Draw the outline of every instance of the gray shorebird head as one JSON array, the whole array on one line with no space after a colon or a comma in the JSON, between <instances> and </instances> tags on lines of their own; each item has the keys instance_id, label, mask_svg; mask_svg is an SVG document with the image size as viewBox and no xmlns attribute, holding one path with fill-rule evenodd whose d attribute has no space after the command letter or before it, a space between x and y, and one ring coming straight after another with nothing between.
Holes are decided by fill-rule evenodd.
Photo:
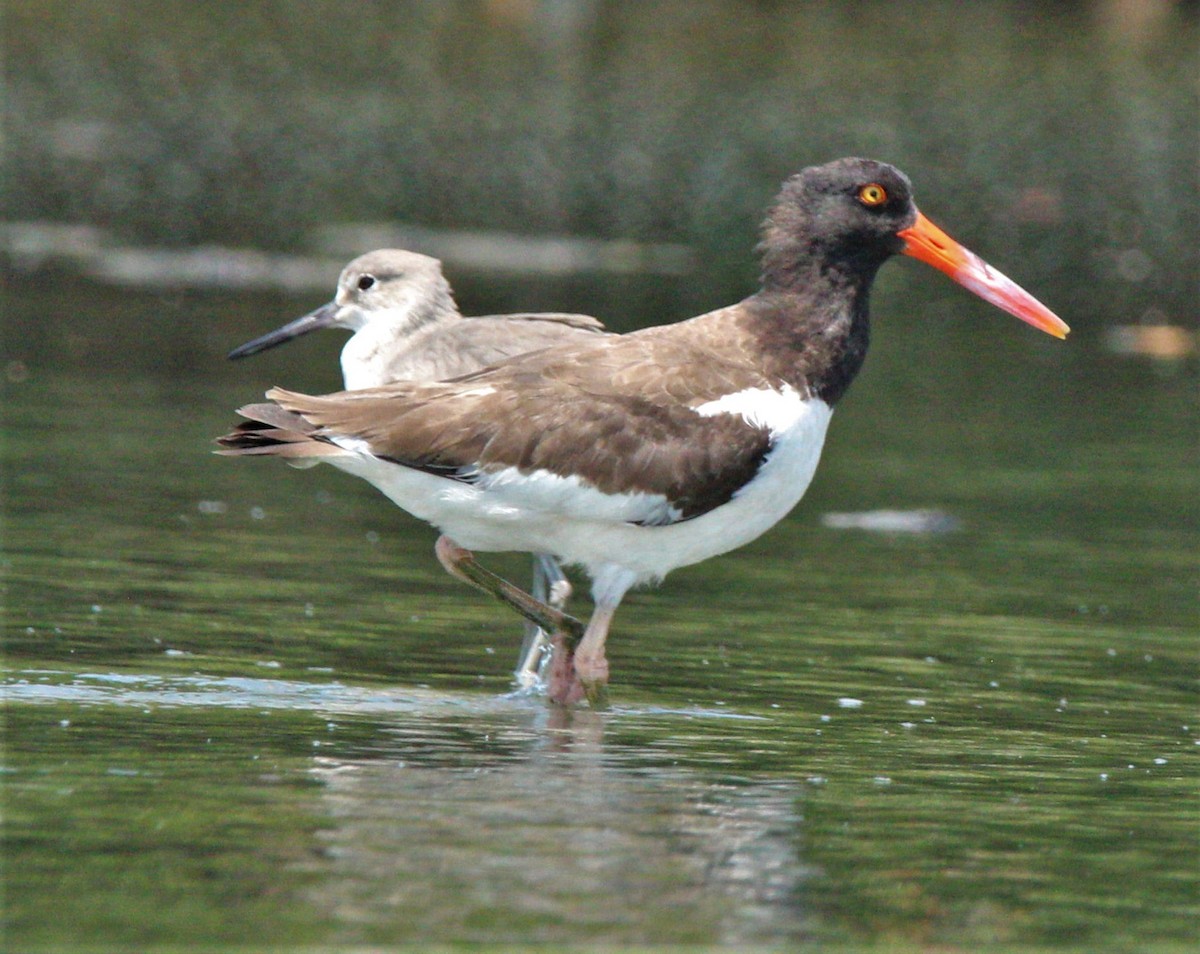
<instances>
[{"instance_id":1,"label":"gray shorebird head","mask_svg":"<svg viewBox=\"0 0 1200 954\"><path fill-rule=\"evenodd\" d=\"M321 328L340 328L356 332L370 325L388 326L398 338L407 335L423 325L443 319L459 317L450 287L443 275L440 260L417 253L398 249L380 249L365 254L351 261L341 272L334 298L314 311L234 349L228 356L232 360L250 356Z\"/></svg>"}]
</instances>

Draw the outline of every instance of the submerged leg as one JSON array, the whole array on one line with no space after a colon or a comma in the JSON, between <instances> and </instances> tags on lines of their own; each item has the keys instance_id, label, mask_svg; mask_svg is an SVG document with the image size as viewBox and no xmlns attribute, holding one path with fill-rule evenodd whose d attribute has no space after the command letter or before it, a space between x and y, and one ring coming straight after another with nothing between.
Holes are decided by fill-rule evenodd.
<instances>
[{"instance_id":1,"label":"submerged leg","mask_svg":"<svg viewBox=\"0 0 1200 954\"><path fill-rule=\"evenodd\" d=\"M576 673L574 663L574 651L561 634L555 634L551 639L551 654L547 669L547 696L552 702L565 706L571 706L582 700L585 696L584 688Z\"/></svg>"},{"instance_id":2,"label":"submerged leg","mask_svg":"<svg viewBox=\"0 0 1200 954\"><path fill-rule=\"evenodd\" d=\"M524 617L545 630L562 634L572 646L583 636L584 628L580 621L537 599L482 566L470 551L460 546L445 535L439 537L434 550L442 565L451 575L484 591L512 607Z\"/></svg>"},{"instance_id":3,"label":"submerged leg","mask_svg":"<svg viewBox=\"0 0 1200 954\"><path fill-rule=\"evenodd\" d=\"M559 611L563 609L572 592L572 587L557 561L548 554L535 554L533 558L533 584L531 591L533 597ZM544 629L531 621L526 621L525 636L515 675L518 682L523 688L530 688L537 684L543 661L550 646L550 637Z\"/></svg>"}]
</instances>

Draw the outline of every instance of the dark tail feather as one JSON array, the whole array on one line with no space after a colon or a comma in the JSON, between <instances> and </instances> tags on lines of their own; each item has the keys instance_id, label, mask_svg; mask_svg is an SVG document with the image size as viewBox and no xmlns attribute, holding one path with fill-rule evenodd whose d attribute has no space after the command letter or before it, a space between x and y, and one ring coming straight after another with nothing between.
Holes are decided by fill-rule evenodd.
<instances>
[{"instance_id":1,"label":"dark tail feather","mask_svg":"<svg viewBox=\"0 0 1200 954\"><path fill-rule=\"evenodd\" d=\"M229 433L215 440L220 447L215 453L228 456L266 455L292 459L337 456L343 455L345 451L318 434L318 428L299 415L273 404L246 405L237 412L248 419Z\"/></svg>"}]
</instances>

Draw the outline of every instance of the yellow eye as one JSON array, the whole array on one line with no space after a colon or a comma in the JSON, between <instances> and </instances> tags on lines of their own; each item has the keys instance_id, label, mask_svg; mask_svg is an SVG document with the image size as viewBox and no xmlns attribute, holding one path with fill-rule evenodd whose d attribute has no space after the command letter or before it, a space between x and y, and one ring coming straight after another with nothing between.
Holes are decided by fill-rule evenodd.
<instances>
[{"instance_id":1,"label":"yellow eye","mask_svg":"<svg viewBox=\"0 0 1200 954\"><path fill-rule=\"evenodd\" d=\"M858 198L861 203L869 207L875 207L881 205L887 201L887 193L883 186L876 183L872 183L861 187L858 193Z\"/></svg>"}]
</instances>

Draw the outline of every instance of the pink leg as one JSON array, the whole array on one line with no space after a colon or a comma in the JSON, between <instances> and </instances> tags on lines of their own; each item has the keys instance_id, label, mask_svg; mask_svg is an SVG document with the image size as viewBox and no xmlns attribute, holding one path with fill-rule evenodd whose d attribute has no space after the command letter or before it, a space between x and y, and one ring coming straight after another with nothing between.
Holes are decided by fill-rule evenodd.
<instances>
[{"instance_id":1,"label":"pink leg","mask_svg":"<svg viewBox=\"0 0 1200 954\"><path fill-rule=\"evenodd\" d=\"M617 607L617 603L597 605L581 641L574 651L574 669L583 693L594 706L605 705L606 689L609 677L609 667L605 653L605 643L611 623Z\"/></svg>"},{"instance_id":2,"label":"pink leg","mask_svg":"<svg viewBox=\"0 0 1200 954\"><path fill-rule=\"evenodd\" d=\"M439 537L435 546L435 553L443 566L452 576L486 592L515 609L520 614L546 631L560 633L574 645L585 631L580 621L534 598L524 591L483 567L470 551L460 546L444 535Z\"/></svg>"},{"instance_id":3,"label":"pink leg","mask_svg":"<svg viewBox=\"0 0 1200 954\"><path fill-rule=\"evenodd\" d=\"M551 656L547 671L547 696L553 702L563 706L573 706L585 697L584 688L576 673L574 659L574 653L561 634L556 634L551 640Z\"/></svg>"}]
</instances>

